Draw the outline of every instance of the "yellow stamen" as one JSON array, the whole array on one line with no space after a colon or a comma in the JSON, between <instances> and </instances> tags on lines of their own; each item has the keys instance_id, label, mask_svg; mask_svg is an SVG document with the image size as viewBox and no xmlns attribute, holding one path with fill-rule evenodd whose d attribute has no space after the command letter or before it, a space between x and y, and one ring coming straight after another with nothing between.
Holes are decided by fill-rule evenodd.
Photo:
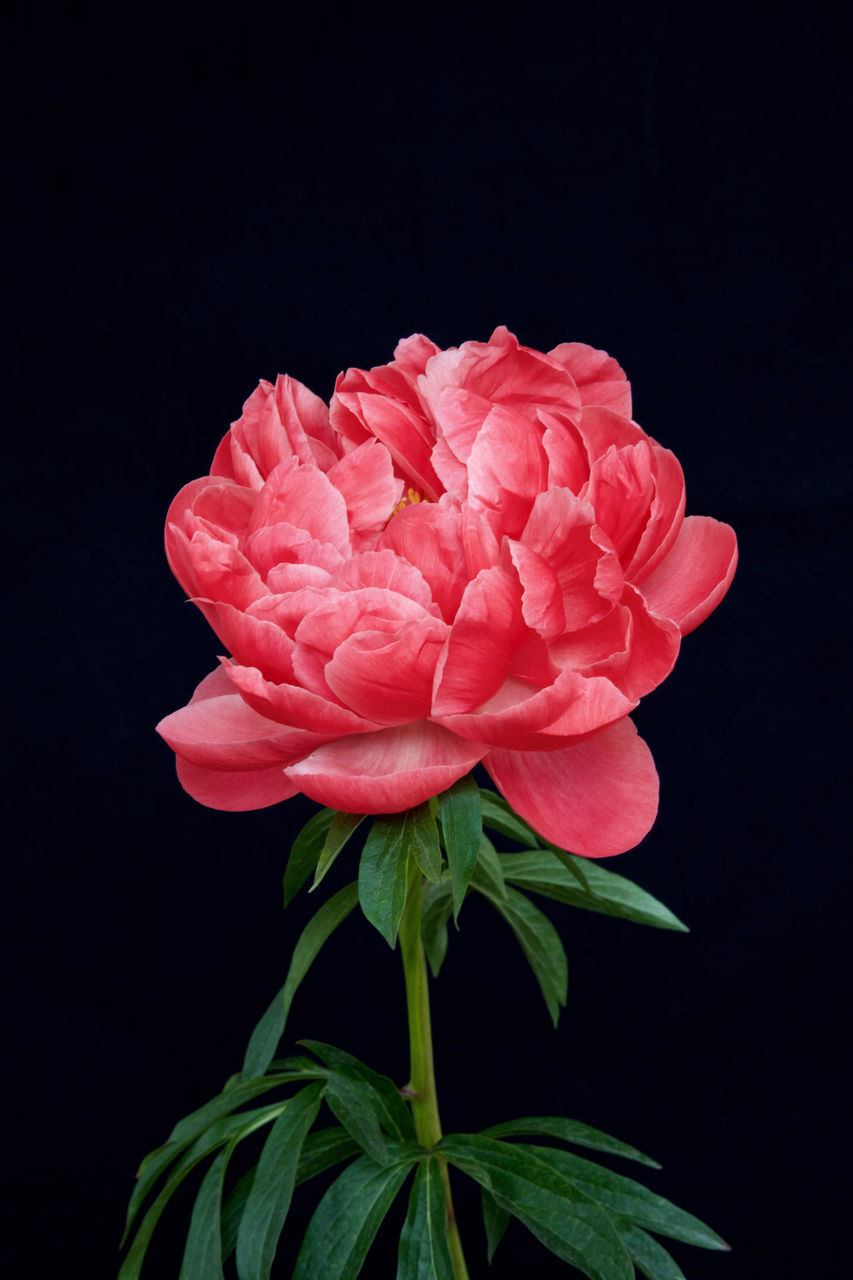
<instances>
[{"instance_id":1,"label":"yellow stamen","mask_svg":"<svg viewBox=\"0 0 853 1280\"><path fill-rule=\"evenodd\" d=\"M412 487L408 487L405 493L394 507L391 514L393 516L409 505L422 502L429 502L430 500L426 498L417 490Z\"/></svg>"}]
</instances>

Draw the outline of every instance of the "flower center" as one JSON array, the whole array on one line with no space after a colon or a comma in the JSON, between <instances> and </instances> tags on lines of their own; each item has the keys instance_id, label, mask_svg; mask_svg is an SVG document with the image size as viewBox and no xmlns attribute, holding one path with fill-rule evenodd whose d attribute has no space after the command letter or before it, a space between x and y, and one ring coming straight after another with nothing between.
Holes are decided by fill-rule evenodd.
<instances>
[{"instance_id":1,"label":"flower center","mask_svg":"<svg viewBox=\"0 0 853 1280\"><path fill-rule=\"evenodd\" d=\"M430 500L422 495L419 491L412 487L408 487L404 494L394 507L391 513L391 516L395 515L407 506L422 502L429 502Z\"/></svg>"}]
</instances>

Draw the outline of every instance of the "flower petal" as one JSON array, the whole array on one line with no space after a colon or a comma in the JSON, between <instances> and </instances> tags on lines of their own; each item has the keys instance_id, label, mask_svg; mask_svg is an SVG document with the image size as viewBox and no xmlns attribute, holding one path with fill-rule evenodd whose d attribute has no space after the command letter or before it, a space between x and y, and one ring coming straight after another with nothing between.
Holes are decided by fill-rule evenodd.
<instances>
[{"instance_id":1,"label":"flower petal","mask_svg":"<svg viewBox=\"0 0 853 1280\"><path fill-rule=\"evenodd\" d=\"M284 775L280 766L235 772L207 769L177 755L176 762L178 779L184 789L193 799L210 808L227 811L247 811L267 807L290 798L298 793L299 788Z\"/></svg>"},{"instance_id":2,"label":"flower petal","mask_svg":"<svg viewBox=\"0 0 853 1280\"><path fill-rule=\"evenodd\" d=\"M502 794L515 811L546 839L579 855L590 857L612 856L634 847L650 830L658 809L658 779L651 753L628 716L598 734L576 745L551 752L491 751L484 763Z\"/></svg>"},{"instance_id":3,"label":"flower petal","mask_svg":"<svg viewBox=\"0 0 853 1280\"><path fill-rule=\"evenodd\" d=\"M472 711L480 706L500 688L510 670L514 658L529 633L522 615L520 584L514 575L499 565L480 573L467 587L447 641L447 646L436 670L436 684L433 703L433 714L442 716Z\"/></svg>"},{"instance_id":4,"label":"flower petal","mask_svg":"<svg viewBox=\"0 0 853 1280\"><path fill-rule=\"evenodd\" d=\"M362 533L369 530L377 532L384 527L402 493L403 481L395 477L390 453L376 440L369 440L354 448L329 469L328 478L345 500L351 530Z\"/></svg>"},{"instance_id":5,"label":"flower petal","mask_svg":"<svg viewBox=\"0 0 853 1280\"><path fill-rule=\"evenodd\" d=\"M624 417L631 418L631 397L630 384L617 361L604 352L581 343L563 343L550 351L549 355L560 363L573 377L584 405L601 405L609 407Z\"/></svg>"},{"instance_id":6,"label":"flower petal","mask_svg":"<svg viewBox=\"0 0 853 1280\"><path fill-rule=\"evenodd\" d=\"M357 737L344 737L328 743L286 770L286 775L296 787L317 802L345 812L364 813L393 813L415 806L446 789L472 769L485 753L485 747L465 741L437 725L422 721Z\"/></svg>"},{"instance_id":7,"label":"flower petal","mask_svg":"<svg viewBox=\"0 0 853 1280\"><path fill-rule=\"evenodd\" d=\"M642 582L640 589L650 611L660 617L672 619L680 627L682 635L689 633L709 615L726 593L734 575L738 556L736 537L731 527L709 517L692 516L685 519L670 551L654 571Z\"/></svg>"}]
</instances>

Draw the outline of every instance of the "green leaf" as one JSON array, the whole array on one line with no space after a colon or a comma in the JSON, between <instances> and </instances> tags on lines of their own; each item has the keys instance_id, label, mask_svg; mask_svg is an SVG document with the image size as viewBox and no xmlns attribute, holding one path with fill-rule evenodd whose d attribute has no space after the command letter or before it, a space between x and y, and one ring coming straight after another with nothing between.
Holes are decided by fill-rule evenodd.
<instances>
[{"instance_id":1,"label":"green leaf","mask_svg":"<svg viewBox=\"0 0 853 1280\"><path fill-rule=\"evenodd\" d=\"M429 804L424 803L408 811L406 815L406 826L405 839L416 864L426 879L433 883L439 883L441 876L441 850L438 829Z\"/></svg>"},{"instance_id":2,"label":"green leaf","mask_svg":"<svg viewBox=\"0 0 853 1280\"><path fill-rule=\"evenodd\" d=\"M421 931L426 955L433 977L437 977L445 957L448 943L448 923L452 910L452 891L449 883L443 882L437 885L429 884L425 886L422 910Z\"/></svg>"},{"instance_id":3,"label":"green leaf","mask_svg":"<svg viewBox=\"0 0 853 1280\"><path fill-rule=\"evenodd\" d=\"M312 816L297 835L292 845L283 881L283 903L286 908L313 872L319 859L335 813L332 809L325 808Z\"/></svg>"},{"instance_id":4,"label":"green leaf","mask_svg":"<svg viewBox=\"0 0 853 1280\"><path fill-rule=\"evenodd\" d=\"M482 830L482 822L479 789L470 774L460 779L438 797L444 844L447 855L452 885L454 917L456 921L478 858Z\"/></svg>"},{"instance_id":5,"label":"green leaf","mask_svg":"<svg viewBox=\"0 0 853 1280\"><path fill-rule=\"evenodd\" d=\"M534 848L540 847L540 839L530 826L521 819L502 796L488 789L480 789L483 824L491 829L509 837L522 845Z\"/></svg>"},{"instance_id":6,"label":"green leaf","mask_svg":"<svg viewBox=\"0 0 853 1280\"><path fill-rule=\"evenodd\" d=\"M572 1184L617 1216L659 1234L707 1249L726 1250L730 1247L704 1223L649 1190L641 1184L585 1159L559 1149L519 1146L550 1165L568 1178Z\"/></svg>"},{"instance_id":7,"label":"green leaf","mask_svg":"<svg viewBox=\"0 0 853 1280\"><path fill-rule=\"evenodd\" d=\"M668 1252L656 1241L640 1228L620 1222L618 1229L620 1236L628 1251L642 1275L646 1276L648 1280L685 1280L683 1272Z\"/></svg>"},{"instance_id":8,"label":"green leaf","mask_svg":"<svg viewBox=\"0 0 853 1280\"><path fill-rule=\"evenodd\" d=\"M387 1166L378 1166L369 1156L362 1156L343 1171L322 1198L309 1224L291 1280L355 1280L377 1231L413 1165L420 1159L417 1149L395 1148Z\"/></svg>"},{"instance_id":9,"label":"green leaf","mask_svg":"<svg viewBox=\"0 0 853 1280\"><path fill-rule=\"evenodd\" d=\"M504 1234L511 1216L510 1212L499 1204L493 1195L483 1186L481 1190L483 1220L487 1244L487 1261L491 1264L496 1250Z\"/></svg>"},{"instance_id":10,"label":"green leaf","mask_svg":"<svg viewBox=\"0 0 853 1280\"><path fill-rule=\"evenodd\" d=\"M317 863L313 882L309 892L313 892L321 882L337 857L355 831L364 819L364 815L353 814L336 811L333 817Z\"/></svg>"},{"instance_id":11,"label":"green leaf","mask_svg":"<svg viewBox=\"0 0 853 1280\"><path fill-rule=\"evenodd\" d=\"M377 1163L383 1166L388 1163L389 1156L376 1113L370 1089L362 1082L340 1071L332 1071L327 1082L325 1097L330 1109L361 1149L371 1156Z\"/></svg>"},{"instance_id":12,"label":"green leaf","mask_svg":"<svg viewBox=\"0 0 853 1280\"><path fill-rule=\"evenodd\" d=\"M436 1150L486 1188L501 1206L517 1218L558 1257L578 1268L592 1280L633 1280L633 1265L608 1213L573 1185L569 1179L521 1148L476 1135L453 1135L442 1140Z\"/></svg>"},{"instance_id":13,"label":"green leaf","mask_svg":"<svg viewBox=\"0 0 853 1280\"><path fill-rule=\"evenodd\" d=\"M481 838L477 862L471 880L471 884L494 899L506 900L507 894L502 865L493 844L484 834Z\"/></svg>"},{"instance_id":14,"label":"green leaf","mask_svg":"<svg viewBox=\"0 0 853 1280\"><path fill-rule=\"evenodd\" d=\"M320 908L304 928L296 944L284 985L274 998L253 1032L246 1050L242 1071L244 1078L249 1079L262 1076L273 1057L280 1041L295 993L326 940L350 913L358 900L357 884L352 883L337 892Z\"/></svg>"},{"instance_id":15,"label":"green leaf","mask_svg":"<svg viewBox=\"0 0 853 1280\"><path fill-rule=\"evenodd\" d=\"M289 1209L302 1145L320 1107L324 1086L316 1083L300 1091L288 1104L274 1124L264 1145L239 1228L236 1253L237 1272L241 1280L268 1280L279 1237Z\"/></svg>"},{"instance_id":16,"label":"green leaf","mask_svg":"<svg viewBox=\"0 0 853 1280\"><path fill-rule=\"evenodd\" d=\"M250 1082L219 1095L183 1119L174 1127L167 1143L148 1154L140 1166L135 1187L128 1206L123 1243L127 1237L145 1198L160 1176L194 1140L198 1138L221 1117L235 1111L249 1101L286 1083L303 1079L303 1073L282 1073Z\"/></svg>"},{"instance_id":17,"label":"green leaf","mask_svg":"<svg viewBox=\"0 0 853 1280\"><path fill-rule=\"evenodd\" d=\"M237 1237L242 1216L258 1167L253 1165L239 1180L226 1197L221 1216L222 1254L223 1261L228 1259L236 1247Z\"/></svg>"},{"instance_id":18,"label":"green leaf","mask_svg":"<svg viewBox=\"0 0 853 1280\"><path fill-rule=\"evenodd\" d=\"M300 1043L307 1047L329 1067L345 1072L350 1077L364 1082L370 1088L377 1118L382 1126L391 1137L399 1141L415 1140L415 1131L410 1109L403 1100L396 1086L391 1079L377 1072L356 1058L337 1047L313 1040L305 1040Z\"/></svg>"},{"instance_id":19,"label":"green leaf","mask_svg":"<svg viewBox=\"0 0 853 1280\"><path fill-rule=\"evenodd\" d=\"M496 1138L519 1135L546 1135L576 1145L601 1151L635 1161L655 1169L660 1169L660 1164L633 1147L603 1132L575 1120L559 1117L526 1117L488 1127L481 1135Z\"/></svg>"},{"instance_id":20,"label":"green leaf","mask_svg":"<svg viewBox=\"0 0 853 1280\"><path fill-rule=\"evenodd\" d=\"M361 857L358 881L358 894L363 913L393 949L395 945L400 921L405 906L408 877L408 852L404 844L405 814L377 818L370 829Z\"/></svg>"},{"instance_id":21,"label":"green leaf","mask_svg":"<svg viewBox=\"0 0 853 1280\"><path fill-rule=\"evenodd\" d=\"M577 859L568 853L563 856L583 864L584 878L590 889L586 891L553 851L502 854L501 861L506 879L526 890L533 891L570 905L664 929L687 932L687 927L665 906L630 880L605 869L596 862Z\"/></svg>"},{"instance_id":22,"label":"green leaf","mask_svg":"<svg viewBox=\"0 0 853 1280\"><path fill-rule=\"evenodd\" d=\"M335 1165L361 1153L358 1145L342 1127L337 1125L310 1133L303 1144L296 1176L296 1186L307 1181Z\"/></svg>"},{"instance_id":23,"label":"green leaf","mask_svg":"<svg viewBox=\"0 0 853 1280\"><path fill-rule=\"evenodd\" d=\"M220 1146L233 1141L238 1142L280 1114L288 1103L282 1103L233 1116L227 1116L209 1125L175 1164L165 1185L148 1210L137 1231L118 1276L118 1280L138 1280L147 1248L156 1225L168 1201L183 1180L199 1162Z\"/></svg>"},{"instance_id":24,"label":"green leaf","mask_svg":"<svg viewBox=\"0 0 853 1280\"><path fill-rule=\"evenodd\" d=\"M400 1238L398 1255L397 1280L454 1280L455 1273L449 1250L446 1231L446 1208L445 1187L437 1160L429 1157L420 1164L410 1195L407 1216Z\"/></svg>"},{"instance_id":25,"label":"green leaf","mask_svg":"<svg viewBox=\"0 0 853 1280\"><path fill-rule=\"evenodd\" d=\"M507 887L504 900L477 884L477 888L488 898L509 923L525 953L541 989L554 1025L558 1022L560 1010L566 1003L568 982L568 963L562 943L554 927L545 915L522 894Z\"/></svg>"},{"instance_id":26,"label":"green leaf","mask_svg":"<svg viewBox=\"0 0 853 1280\"><path fill-rule=\"evenodd\" d=\"M187 1236L180 1275L182 1280L223 1280L223 1259L221 1229L221 1204L224 1176L231 1150L230 1146L220 1151L205 1175L196 1197Z\"/></svg>"}]
</instances>

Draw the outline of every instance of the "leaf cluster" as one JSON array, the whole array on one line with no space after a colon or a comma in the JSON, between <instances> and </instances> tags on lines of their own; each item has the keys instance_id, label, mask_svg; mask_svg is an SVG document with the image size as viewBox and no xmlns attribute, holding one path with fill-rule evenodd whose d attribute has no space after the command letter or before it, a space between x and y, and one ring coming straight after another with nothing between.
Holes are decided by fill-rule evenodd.
<instances>
[{"instance_id":1,"label":"leaf cluster","mask_svg":"<svg viewBox=\"0 0 853 1280\"><path fill-rule=\"evenodd\" d=\"M454 1280L446 1233L444 1178L448 1164L471 1178L481 1187L486 1250L490 1262L511 1217L515 1217L555 1254L593 1280L630 1280L638 1272L652 1280L677 1280L683 1273L650 1232L715 1250L727 1246L702 1223L637 1182L565 1149L578 1146L657 1168L655 1162L624 1142L576 1120L533 1116L490 1127L481 1134L449 1134L432 1151L417 1143L410 1111L393 1082L337 1047L314 1041L301 1042L308 1053L272 1062L263 1078L228 1081L222 1093L175 1125L166 1143L143 1160L128 1211L125 1237L132 1237L118 1280L138 1280L154 1228L173 1193L200 1162L210 1159L193 1208L182 1261L181 1280L225 1280L227 1262L233 1256L238 1280L269 1280L295 1187L338 1165L345 1166L323 1195L303 1236L293 1280L351 1280L358 1275L380 1225L412 1173L407 1212L399 1241L397 1280ZM229 1163L238 1145L258 1130L266 1132L258 1160L236 1181L229 1178ZM515 1141L523 1136L562 1144L550 1147ZM333 1123L315 1127L325 1105Z\"/></svg>"}]
</instances>

